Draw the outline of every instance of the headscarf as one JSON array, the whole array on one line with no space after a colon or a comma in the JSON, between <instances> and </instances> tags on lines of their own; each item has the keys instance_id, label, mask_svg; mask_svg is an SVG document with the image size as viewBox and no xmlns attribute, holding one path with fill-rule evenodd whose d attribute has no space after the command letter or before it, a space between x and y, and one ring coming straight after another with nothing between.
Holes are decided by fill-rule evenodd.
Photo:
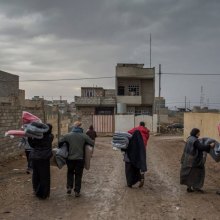
<instances>
[{"instance_id":1,"label":"headscarf","mask_svg":"<svg viewBox=\"0 0 220 220\"><path fill-rule=\"evenodd\" d=\"M190 137L191 136L197 137L197 134L201 131L197 128L193 128L190 133Z\"/></svg>"}]
</instances>

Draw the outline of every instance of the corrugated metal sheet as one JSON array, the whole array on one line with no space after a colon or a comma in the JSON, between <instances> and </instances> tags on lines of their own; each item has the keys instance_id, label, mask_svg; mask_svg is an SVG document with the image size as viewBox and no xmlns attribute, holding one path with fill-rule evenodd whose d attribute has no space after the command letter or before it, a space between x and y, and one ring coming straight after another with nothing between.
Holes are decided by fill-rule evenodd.
<instances>
[{"instance_id":1,"label":"corrugated metal sheet","mask_svg":"<svg viewBox=\"0 0 220 220\"><path fill-rule=\"evenodd\" d=\"M112 115L94 115L93 118L93 125L96 131L96 132L101 133L113 133L114 131L114 116Z\"/></svg>"}]
</instances>

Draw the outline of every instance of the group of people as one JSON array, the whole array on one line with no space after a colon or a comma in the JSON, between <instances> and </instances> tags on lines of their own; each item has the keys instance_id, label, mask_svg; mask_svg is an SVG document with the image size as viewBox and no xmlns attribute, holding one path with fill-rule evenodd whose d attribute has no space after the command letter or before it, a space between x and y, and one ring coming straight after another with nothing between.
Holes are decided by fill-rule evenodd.
<instances>
[{"instance_id":1,"label":"group of people","mask_svg":"<svg viewBox=\"0 0 220 220\"><path fill-rule=\"evenodd\" d=\"M63 136L59 141L59 147L66 143L68 150L68 157L66 161L67 167L67 194L71 194L73 189L76 197L80 196L82 177L83 176L85 153L85 145L87 144L94 147L95 141L97 135L92 125L86 133L83 132L81 121L76 121L73 126L71 132ZM52 133L52 128L51 124L47 124L49 130L44 134L42 139L31 138L27 138L27 145L26 152L28 163L27 174L32 170L32 179L34 194L41 199L47 199L50 195L50 160L52 156L52 144L54 137ZM203 193L202 187L203 187L205 176L205 159L204 152L209 152L212 147L213 149L215 145L214 141L208 145L202 144L199 140L200 130L196 128L193 128L187 140L181 160L180 184L187 186L187 192L198 192ZM124 153L125 171L127 183L127 186L131 188L135 184L139 182L139 187L144 186L144 175L147 170L146 157L146 149L150 132L144 122L140 122L139 126L127 131L132 135L127 148Z\"/></svg>"},{"instance_id":2,"label":"group of people","mask_svg":"<svg viewBox=\"0 0 220 220\"><path fill-rule=\"evenodd\" d=\"M52 144L54 137L52 133L52 124L47 124L49 130L44 134L42 139L31 138L27 138L25 148L28 164L27 173L32 172L32 182L34 194L41 199L47 199L50 195L50 160L52 156ZM71 194L73 187L74 187L75 196L78 197L80 196L81 184L84 166L84 150L85 144L89 144L90 146L94 147L95 139L98 136L91 125L89 129L86 133L83 133L83 129L81 127L81 122L76 121L73 127L71 132L65 135L61 138L59 142L59 146L62 146L63 143L67 144L68 148L68 158L66 162L67 166L67 194Z\"/></svg>"}]
</instances>

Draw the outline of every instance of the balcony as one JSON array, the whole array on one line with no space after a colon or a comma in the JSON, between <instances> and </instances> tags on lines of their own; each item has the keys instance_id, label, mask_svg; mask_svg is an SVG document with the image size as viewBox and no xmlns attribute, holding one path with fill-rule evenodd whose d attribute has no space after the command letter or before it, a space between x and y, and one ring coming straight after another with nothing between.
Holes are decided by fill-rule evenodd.
<instances>
[{"instance_id":1,"label":"balcony","mask_svg":"<svg viewBox=\"0 0 220 220\"><path fill-rule=\"evenodd\" d=\"M78 106L108 106L112 107L110 106L115 106L116 104L116 99L111 97L80 97L76 96L75 99L75 105Z\"/></svg>"},{"instance_id":2,"label":"balcony","mask_svg":"<svg viewBox=\"0 0 220 220\"><path fill-rule=\"evenodd\" d=\"M141 105L142 103L142 97L140 96L117 96L117 103L123 103L129 105Z\"/></svg>"}]
</instances>

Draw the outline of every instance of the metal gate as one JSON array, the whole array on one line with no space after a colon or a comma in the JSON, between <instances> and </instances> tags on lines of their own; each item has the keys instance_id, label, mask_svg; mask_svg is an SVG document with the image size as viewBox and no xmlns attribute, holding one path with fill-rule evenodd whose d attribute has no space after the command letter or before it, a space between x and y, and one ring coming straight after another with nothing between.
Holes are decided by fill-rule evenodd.
<instances>
[{"instance_id":1,"label":"metal gate","mask_svg":"<svg viewBox=\"0 0 220 220\"><path fill-rule=\"evenodd\" d=\"M93 125L96 131L96 132L101 133L113 133L114 131L114 115L93 115Z\"/></svg>"}]
</instances>

